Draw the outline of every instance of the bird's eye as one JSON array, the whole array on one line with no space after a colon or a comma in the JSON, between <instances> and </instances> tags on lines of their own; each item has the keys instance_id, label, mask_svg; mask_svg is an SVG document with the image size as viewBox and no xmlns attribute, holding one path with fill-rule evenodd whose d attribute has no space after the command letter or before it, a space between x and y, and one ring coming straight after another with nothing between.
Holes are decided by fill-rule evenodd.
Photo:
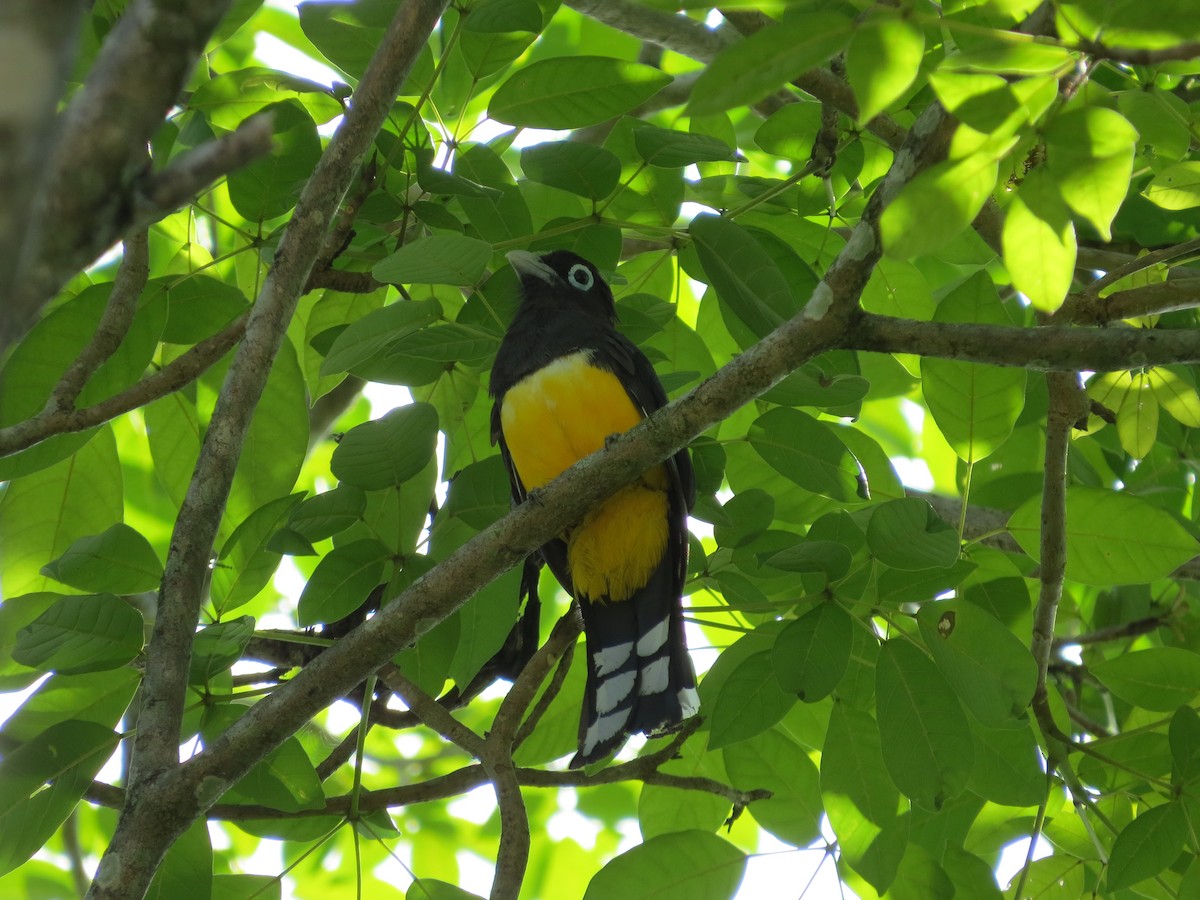
<instances>
[{"instance_id":1,"label":"bird's eye","mask_svg":"<svg viewBox=\"0 0 1200 900\"><path fill-rule=\"evenodd\" d=\"M589 268L582 264L576 264L571 267L568 273L567 279L573 286L582 290L590 290L594 283L594 277Z\"/></svg>"}]
</instances>

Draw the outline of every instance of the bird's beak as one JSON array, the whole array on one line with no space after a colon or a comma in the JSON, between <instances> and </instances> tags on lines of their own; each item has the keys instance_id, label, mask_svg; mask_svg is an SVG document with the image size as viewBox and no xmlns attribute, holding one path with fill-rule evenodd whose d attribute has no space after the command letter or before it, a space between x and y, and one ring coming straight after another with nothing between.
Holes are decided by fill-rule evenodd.
<instances>
[{"instance_id":1,"label":"bird's beak","mask_svg":"<svg viewBox=\"0 0 1200 900\"><path fill-rule=\"evenodd\" d=\"M559 280L555 272L541 260L540 255L527 251L515 250L509 252L506 256L507 260L520 277L533 277L549 283Z\"/></svg>"}]
</instances>

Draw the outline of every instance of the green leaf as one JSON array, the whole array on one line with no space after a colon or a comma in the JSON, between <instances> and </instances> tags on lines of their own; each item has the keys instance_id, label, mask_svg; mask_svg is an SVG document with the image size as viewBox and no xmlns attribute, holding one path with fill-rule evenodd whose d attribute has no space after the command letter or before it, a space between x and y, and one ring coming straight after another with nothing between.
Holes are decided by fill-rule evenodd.
<instances>
[{"instance_id":1,"label":"green leaf","mask_svg":"<svg viewBox=\"0 0 1200 900\"><path fill-rule=\"evenodd\" d=\"M772 650L772 661L778 683L783 690L795 694L804 702L814 702L828 696L837 686L845 672L849 660L853 627L851 618L837 602L825 602L819 604L799 618L787 624L777 637Z\"/></svg>"},{"instance_id":2,"label":"green leaf","mask_svg":"<svg viewBox=\"0 0 1200 900\"><path fill-rule=\"evenodd\" d=\"M727 747L722 751L725 767L732 785L739 790L765 789L772 792L771 799L752 801L747 808L761 826L779 839L798 847L806 847L819 837L822 808L818 771L806 752L795 742L776 729L771 729L752 738Z\"/></svg>"},{"instance_id":3,"label":"green leaf","mask_svg":"<svg viewBox=\"0 0 1200 900\"><path fill-rule=\"evenodd\" d=\"M1101 683L1120 698L1136 706L1160 712L1174 711L1178 706L1191 703L1200 689L1200 656L1191 651L1172 647L1161 647L1125 653L1091 666L1090 671Z\"/></svg>"},{"instance_id":4,"label":"green leaf","mask_svg":"<svg viewBox=\"0 0 1200 900\"><path fill-rule=\"evenodd\" d=\"M393 343L402 337L437 321L440 316L440 304L435 300L414 300L397 302L369 313L342 331L334 341L320 369L322 376L348 371L380 355Z\"/></svg>"},{"instance_id":5,"label":"green leaf","mask_svg":"<svg viewBox=\"0 0 1200 900\"><path fill-rule=\"evenodd\" d=\"M75 541L62 556L44 566L43 573L75 588L96 593L130 594L154 590L158 587L162 574L162 566L154 550L143 536L129 526L118 523L99 535L83 537Z\"/></svg>"},{"instance_id":6,"label":"green leaf","mask_svg":"<svg viewBox=\"0 0 1200 900\"><path fill-rule=\"evenodd\" d=\"M189 677L189 683L204 683L218 674L227 670L239 660L254 632L255 620L251 615L206 625L196 633L193 643Z\"/></svg>"},{"instance_id":7,"label":"green leaf","mask_svg":"<svg viewBox=\"0 0 1200 900\"><path fill-rule=\"evenodd\" d=\"M1144 373L1128 373L1131 382L1128 390L1124 392L1120 405L1116 411L1117 430L1122 448L1134 459L1143 460L1154 448L1158 432L1159 416L1159 407L1156 395L1151 388L1150 380Z\"/></svg>"},{"instance_id":8,"label":"green leaf","mask_svg":"<svg viewBox=\"0 0 1200 900\"><path fill-rule=\"evenodd\" d=\"M521 168L530 180L595 200L606 197L616 188L621 172L621 161L615 154L601 146L575 141L558 141L538 144L521 149Z\"/></svg>"},{"instance_id":9,"label":"green leaf","mask_svg":"<svg viewBox=\"0 0 1200 900\"><path fill-rule=\"evenodd\" d=\"M902 96L917 76L924 52L924 33L918 25L908 19L884 12L859 25L855 31L846 52L846 75L858 102L858 124L868 122Z\"/></svg>"},{"instance_id":10,"label":"green leaf","mask_svg":"<svg viewBox=\"0 0 1200 900\"><path fill-rule=\"evenodd\" d=\"M1127 493L1072 485L1067 490L1066 510L1067 548L1066 577L1077 582L1107 586L1144 583L1166 576L1200 552L1196 541L1166 510ZM1021 506L1009 520L1008 529L1028 555L1036 561L1040 559L1041 498L1035 496Z\"/></svg>"},{"instance_id":11,"label":"green leaf","mask_svg":"<svg viewBox=\"0 0 1200 900\"><path fill-rule=\"evenodd\" d=\"M918 616L921 635L939 668L968 710L986 727L1011 727L1019 720L1023 720L1032 699L1037 679L1036 665L1028 648L1004 625L987 612L967 601L940 601L923 604Z\"/></svg>"},{"instance_id":12,"label":"green leaf","mask_svg":"<svg viewBox=\"0 0 1200 900\"><path fill-rule=\"evenodd\" d=\"M1191 428L1200 427L1200 398L1194 385L1169 369L1156 368L1145 373L1159 406L1181 424Z\"/></svg>"},{"instance_id":13,"label":"green leaf","mask_svg":"<svg viewBox=\"0 0 1200 900\"><path fill-rule=\"evenodd\" d=\"M882 503L873 511L867 530L867 542L873 556L888 567L906 570L916 570L934 567L950 567L959 557L959 540L956 530L937 515L926 501L915 498L903 498Z\"/></svg>"},{"instance_id":14,"label":"green leaf","mask_svg":"<svg viewBox=\"0 0 1200 900\"><path fill-rule=\"evenodd\" d=\"M1169 739L1173 765L1173 782L1177 784L1186 784L1200 776L1200 717L1190 706L1182 705L1174 712L1169 727Z\"/></svg>"},{"instance_id":15,"label":"green leaf","mask_svg":"<svg viewBox=\"0 0 1200 900\"><path fill-rule=\"evenodd\" d=\"M975 761L968 784L968 790L994 803L1017 807L1037 806L1047 795L1047 779L1043 767L1043 759L1031 726L1026 722L1018 728L1007 727L1003 728L973 728Z\"/></svg>"},{"instance_id":16,"label":"green leaf","mask_svg":"<svg viewBox=\"0 0 1200 900\"><path fill-rule=\"evenodd\" d=\"M327 554L317 566L301 594L297 606L297 620L302 627L338 621L356 610L364 603L371 592L382 580L385 563L391 554L383 544L373 539L364 539L336 547Z\"/></svg>"},{"instance_id":17,"label":"green leaf","mask_svg":"<svg viewBox=\"0 0 1200 900\"><path fill-rule=\"evenodd\" d=\"M1066 48L1045 44L1013 41L1009 42L997 42L959 54L952 54L942 61L941 68L950 71L966 71L987 72L1014 75L1057 75L1069 70L1074 64L1074 59Z\"/></svg>"},{"instance_id":18,"label":"green leaf","mask_svg":"<svg viewBox=\"0 0 1200 900\"><path fill-rule=\"evenodd\" d=\"M481 281L492 254L492 247L488 242L461 235L438 234L415 239L376 264L371 273L381 281L394 284L431 284L474 285Z\"/></svg>"},{"instance_id":19,"label":"green leaf","mask_svg":"<svg viewBox=\"0 0 1200 900\"><path fill-rule=\"evenodd\" d=\"M754 654L742 662L728 677L722 685L712 712L709 748L713 750L747 739L766 730L779 721L795 703L794 698L781 689L775 677L770 653L765 651Z\"/></svg>"},{"instance_id":20,"label":"green leaf","mask_svg":"<svg viewBox=\"0 0 1200 900\"><path fill-rule=\"evenodd\" d=\"M1189 831L1186 817L1180 803L1168 803L1142 812L1124 827L1114 842L1111 851L1107 876L1107 885L1109 892L1129 887L1161 872L1178 857Z\"/></svg>"},{"instance_id":21,"label":"green leaf","mask_svg":"<svg viewBox=\"0 0 1200 900\"><path fill-rule=\"evenodd\" d=\"M249 602L265 587L275 573L282 556L268 547L269 540L301 500L303 496L298 494L272 501L254 512L239 524L222 547L213 571L211 589L214 607L223 614Z\"/></svg>"},{"instance_id":22,"label":"green leaf","mask_svg":"<svg viewBox=\"0 0 1200 900\"><path fill-rule=\"evenodd\" d=\"M1008 439L1024 406L1027 377L1023 369L998 367L947 359L921 358L922 393L938 428L959 457L968 461L977 461L991 455ZM940 301L934 316L934 321L1007 325L1014 325L1001 303L992 280L983 272L969 279Z\"/></svg>"},{"instance_id":23,"label":"green leaf","mask_svg":"<svg viewBox=\"0 0 1200 900\"><path fill-rule=\"evenodd\" d=\"M813 101L798 100L782 106L771 114L759 127L754 136L754 143L765 152L805 163L810 157L814 142L814 136L819 132L821 121L821 105Z\"/></svg>"},{"instance_id":24,"label":"green leaf","mask_svg":"<svg viewBox=\"0 0 1200 900\"><path fill-rule=\"evenodd\" d=\"M974 763L974 750L969 726L958 700L944 677L924 654L901 637L883 643L876 668L876 687L882 751L887 770L898 787L917 804L936 811L965 788Z\"/></svg>"},{"instance_id":25,"label":"green leaf","mask_svg":"<svg viewBox=\"0 0 1200 900\"><path fill-rule=\"evenodd\" d=\"M487 33L540 32L543 24L541 8L535 0L483 0L470 6L469 13L464 20L464 26L467 30Z\"/></svg>"},{"instance_id":26,"label":"green leaf","mask_svg":"<svg viewBox=\"0 0 1200 900\"><path fill-rule=\"evenodd\" d=\"M512 503L508 480L501 456L495 456L468 466L456 475L451 481L445 503L438 515L454 516L460 518L472 528L479 530L485 529L508 512Z\"/></svg>"},{"instance_id":27,"label":"green leaf","mask_svg":"<svg viewBox=\"0 0 1200 900\"><path fill-rule=\"evenodd\" d=\"M689 231L706 276L716 290L723 304L758 337L766 336L779 325L800 311L803 305L779 267L751 233L736 223L723 217L702 214L691 220Z\"/></svg>"},{"instance_id":28,"label":"green leaf","mask_svg":"<svg viewBox=\"0 0 1200 900\"><path fill-rule=\"evenodd\" d=\"M271 154L231 171L227 178L230 200L240 215L253 223L282 216L294 207L299 195L321 156L322 148L315 122L304 108L293 102L281 102L266 108L274 116L274 140Z\"/></svg>"},{"instance_id":29,"label":"green leaf","mask_svg":"<svg viewBox=\"0 0 1200 900\"><path fill-rule=\"evenodd\" d=\"M438 429L437 411L430 404L416 402L393 410L380 419L362 424L347 432L333 454L330 465L333 473L339 480L366 490L377 490L400 485L420 472L433 456Z\"/></svg>"},{"instance_id":30,"label":"green leaf","mask_svg":"<svg viewBox=\"0 0 1200 900\"><path fill-rule=\"evenodd\" d=\"M290 94L321 122L327 122L344 111L341 106L324 85L266 67L250 67L220 74L201 83L188 101L187 108L202 113L212 125L221 130L232 131L246 119L261 111L275 107Z\"/></svg>"},{"instance_id":31,"label":"green leaf","mask_svg":"<svg viewBox=\"0 0 1200 900\"><path fill-rule=\"evenodd\" d=\"M141 649L143 641L143 621L141 615L125 601L111 594L62 597L36 619L18 632L13 658L27 666L71 675L117 668L131 661Z\"/></svg>"},{"instance_id":32,"label":"green leaf","mask_svg":"<svg viewBox=\"0 0 1200 900\"><path fill-rule=\"evenodd\" d=\"M845 47L855 29L853 20L836 12L817 12L793 17L783 22L773 23L722 50L709 64L693 88L686 115L697 116L754 104L809 69L833 57Z\"/></svg>"},{"instance_id":33,"label":"green leaf","mask_svg":"<svg viewBox=\"0 0 1200 900\"><path fill-rule=\"evenodd\" d=\"M844 545L835 541L807 539L785 548L760 557L760 561L765 565L785 571L803 573L823 573L828 581L835 581L845 576L852 563L851 553Z\"/></svg>"},{"instance_id":34,"label":"green leaf","mask_svg":"<svg viewBox=\"0 0 1200 900\"><path fill-rule=\"evenodd\" d=\"M824 805L843 857L853 869L882 894L894 880L908 840L908 817L899 815L900 795L885 769L879 728L869 714L840 701L834 705L821 755L821 788Z\"/></svg>"},{"instance_id":35,"label":"green leaf","mask_svg":"<svg viewBox=\"0 0 1200 900\"><path fill-rule=\"evenodd\" d=\"M200 820L192 824L170 847L155 873L146 895L146 900L212 900L213 854L206 821Z\"/></svg>"},{"instance_id":36,"label":"green leaf","mask_svg":"<svg viewBox=\"0 0 1200 900\"><path fill-rule=\"evenodd\" d=\"M608 57L581 55L538 60L518 70L493 92L487 114L496 121L521 127L555 129L581 128L607 121L630 111L649 99L671 81L671 77L653 67Z\"/></svg>"},{"instance_id":37,"label":"green leaf","mask_svg":"<svg viewBox=\"0 0 1200 900\"><path fill-rule=\"evenodd\" d=\"M517 566L494 580L471 597L457 612L459 623L459 636L448 674L460 687L465 688L480 670L503 646L517 618L520 595L521 568Z\"/></svg>"},{"instance_id":38,"label":"green leaf","mask_svg":"<svg viewBox=\"0 0 1200 900\"><path fill-rule=\"evenodd\" d=\"M1155 175L1143 192L1147 199L1161 208L1174 211L1194 208L1200 205L1200 161L1186 161L1169 167Z\"/></svg>"},{"instance_id":39,"label":"green leaf","mask_svg":"<svg viewBox=\"0 0 1200 900\"><path fill-rule=\"evenodd\" d=\"M56 724L15 750L7 750L0 764L0 825L0 875L6 874L24 863L46 844L83 796L117 745L119 737L108 727L85 721L70 720Z\"/></svg>"},{"instance_id":40,"label":"green leaf","mask_svg":"<svg viewBox=\"0 0 1200 900\"><path fill-rule=\"evenodd\" d=\"M1035 308L1048 313L1054 312L1062 303L1070 289L1074 274L1077 251L1075 231L1057 181L1046 169L1036 169L1028 174L1011 202L1006 214L1002 239L1005 264L1017 288L1029 298Z\"/></svg>"},{"instance_id":41,"label":"green leaf","mask_svg":"<svg viewBox=\"0 0 1200 900\"><path fill-rule=\"evenodd\" d=\"M739 158L737 152L720 139L706 134L685 132L644 124L635 128L633 132L634 144L637 151L647 165L665 168L679 168L692 164L711 161L735 161Z\"/></svg>"},{"instance_id":42,"label":"green leaf","mask_svg":"<svg viewBox=\"0 0 1200 900\"><path fill-rule=\"evenodd\" d=\"M835 500L853 502L858 498L860 470L855 458L827 424L797 410L777 406L755 420L746 438L758 455L779 473L809 491Z\"/></svg>"},{"instance_id":43,"label":"green leaf","mask_svg":"<svg viewBox=\"0 0 1200 900\"><path fill-rule=\"evenodd\" d=\"M926 169L905 185L883 212L880 219L880 230L885 251L889 256L901 259L936 253L966 229L978 213L995 186L998 168L993 154L980 152L961 159L947 160Z\"/></svg>"},{"instance_id":44,"label":"green leaf","mask_svg":"<svg viewBox=\"0 0 1200 900\"><path fill-rule=\"evenodd\" d=\"M734 896L744 874L746 861L744 853L725 840L707 832L691 830L657 836L611 859L591 880L584 895L585 900L607 900L618 896L626 900L723 900Z\"/></svg>"},{"instance_id":45,"label":"green leaf","mask_svg":"<svg viewBox=\"0 0 1200 900\"><path fill-rule=\"evenodd\" d=\"M341 532L361 519L366 509L367 497L360 488L345 484L302 501L292 512L288 521L289 526L311 542L325 539Z\"/></svg>"},{"instance_id":46,"label":"green leaf","mask_svg":"<svg viewBox=\"0 0 1200 900\"><path fill-rule=\"evenodd\" d=\"M1111 223L1126 198L1133 164L1137 131L1121 114L1098 105L1089 105L1066 111L1052 121L1046 131L1047 170L1057 190L1070 207L1094 226L1104 241L1111 240Z\"/></svg>"}]
</instances>

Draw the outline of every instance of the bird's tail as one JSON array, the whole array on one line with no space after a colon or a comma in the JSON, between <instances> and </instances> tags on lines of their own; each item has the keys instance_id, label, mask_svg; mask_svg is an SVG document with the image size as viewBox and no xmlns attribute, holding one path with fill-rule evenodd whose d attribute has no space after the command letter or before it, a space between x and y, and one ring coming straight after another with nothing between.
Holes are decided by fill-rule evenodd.
<instances>
[{"instance_id":1,"label":"bird's tail","mask_svg":"<svg viewBox=\"0 0 1200 900\"><path fill-rule=\"evenodd\" d=\"M582 602L587 646L587 680L579 733L579 749L569 765L575 769L601 759L617 749L628 735L640 732L652 735L672 731L698 710L695 675L686 646L681 608L670 586L670 572L663 565L648 584L627 600L619 602Z\"/></svg>"}]
</instances>

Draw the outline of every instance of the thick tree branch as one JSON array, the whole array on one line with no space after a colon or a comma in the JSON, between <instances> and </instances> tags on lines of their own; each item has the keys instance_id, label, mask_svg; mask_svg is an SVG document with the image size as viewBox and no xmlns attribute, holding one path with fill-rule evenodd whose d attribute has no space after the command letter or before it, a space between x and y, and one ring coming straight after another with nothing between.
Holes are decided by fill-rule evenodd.
<instances>
[{"instance_id":1,"label":"thick tree branch","mask_svg":"<svg viewBox=\"0 0 1200 900\"><path fill-rule=\"evenodd\" d=\"M1189 61L1200 57L1200 42L1187 42L1166 47L1154 48L1137 48L1106 45L1102 42L1081 40L1076 48L1096 59L1102 59L1135 65L1152 66L1174 61Z\"/></svg>"},{"instance_id":2,"label":"thick tree branch","mask_svg":"<svg viewBox=\"0 0 1200 900\"><path fill-rule=\"evenodd\" d=\"M0 224L0 297L8 297L13 290L17 267L28 232L30 206L42 177L52 139L58 102L74 58L80 22L86 6L83 0L60 0L51 4L41 0L9 0L0 7L0 83L7 87L0 94ZM0 357L5 343L0 339Z\"/></svg>"},{"instance_id":3,"label":"thick tree branch","mask_svg":"<svg viewBox=\"0 0 1200 900\"><path fill-rule=\"evenodd\" d=\"M244 339L232 363L216 405L191 484L177 520L164 572L158 613L146 655L147 663L126 807L88 895L97 899L141 897L167 847L220 793L209 793L217 784L207 777L193 784L191 798L170 793L169 784L180 781L177 747L191 651L208 562L247 428L290 319L339 204L392 105L397 91L446 5L446 0L413 1L400 7L356 91L353 103L303 190L260 295L251 312ZM273 746L286 735L267 740Z\"/></svg>"},{"instance_id":4,"label":"thick tree branch","mask_svg":"<svg viewBox=\"0 0 1200 900\"><path fill-rule=\"evenodd\" d=\"M143 227L156 221L187 203L218 179L270 152L273 141L272 116L268 113L245 120L235 131L203 144L181 156L160 171L148 174L134 185L133 227Z\"/></svg>"},{"instance_id":5,"label":"thick tree branch","mask_svg":"<svg viewBox=\"0 0 1200 900\"><path fill-rule=\"evenodd\" d=\"M1048 371L1059 370L1121 371L1143 366L1200 362L1200 334L1192 330L1113 328L1075 328L1056 326L1037 328L1013 328L1004 326L926 322L861 313L838 345L844 349L866 350L891 353L917 352L927 356Z\"/></svg>"},{"instance_id":6,"label":"thick tree branch","mask_svg":"<svg viewBox=\"0 0 1200 900\"><path fill-rule=\"evenodd\" d=\"M25 250L7 302L0 309L0 352L24 333L42 306L68 278L95 259L121 235L131 221L131 184L145 163L147 145L191 73L196 60L232 0L134 0L105 41L85 83L60 118L56 142L44 174L42 196L36 202Z\"/></svg>"}]
</instances>

